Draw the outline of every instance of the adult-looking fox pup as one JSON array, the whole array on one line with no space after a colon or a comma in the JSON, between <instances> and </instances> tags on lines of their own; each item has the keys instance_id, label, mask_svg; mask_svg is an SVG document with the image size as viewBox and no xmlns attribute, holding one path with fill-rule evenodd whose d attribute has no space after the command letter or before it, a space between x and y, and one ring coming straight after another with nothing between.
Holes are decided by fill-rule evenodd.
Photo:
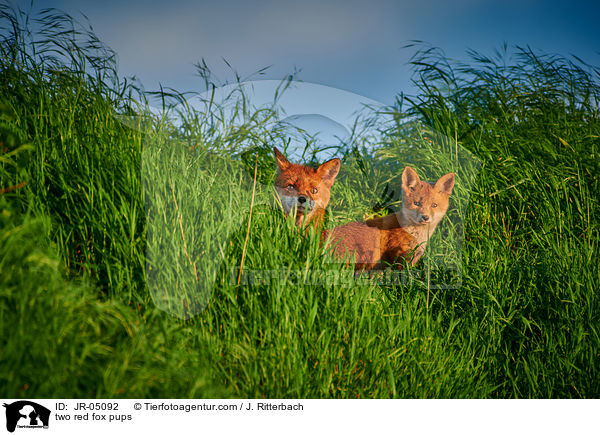
<instances>
[{"instance_id":1,"label":"adult-looking fox pup","mask_svg":"<svg viewBox=\"0 0 600 435\"><path fill-rule=\"evenodd\" d=\"M455 173L447 173L434 184L422 181L412 167L405 167L402 176L402 211L381 218L372 219L365 222L353 222L329 231L333 244L337 244L334 251L338 257L344 257L347 253L356 255L355 270L383 269L385 263L394 263L404 256L412 266L420 259L433 232L444 216L448 208L449 200L455 181Z\"/></svg>"},{"instance_id":2,"label":"adult-looking fox pup","mask_svg":"<svg viewBox=\"0 0 600 435\"><path fill-rule=\"evenodd\" d=\"M330 199L330 190L340 169L341 161L337 158L327 161L315 169L308 166L290 163L275 146L273 149L279 170L275 183L275 187L282 204L285 214L295 216L296 225L306 224L320 225L323 220L326 208Z\"/></svg>"}]
</instances>

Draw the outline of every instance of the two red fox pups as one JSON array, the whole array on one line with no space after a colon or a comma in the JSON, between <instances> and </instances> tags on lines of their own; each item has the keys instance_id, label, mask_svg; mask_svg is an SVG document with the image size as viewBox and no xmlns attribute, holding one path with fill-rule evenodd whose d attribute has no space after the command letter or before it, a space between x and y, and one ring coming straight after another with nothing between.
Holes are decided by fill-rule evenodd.
<instances>
[{"instance_id":1,"label":"two red fox pups","mask_svg":"<svg viewBox=\"0 0 600 435\"><path fill-rule=\"evenodd\" d=\"M364 222L354 222L322 232L323 240L330 239L336 256L341 259L355 255L355 270L370 270L383 268L387 264L397 263L404 257L412 266L420 259L432 234L446 213L455 181L455 173L449 173L443 176L434 184L422 181L414 169L406 166L402 175L402 210L393 214ZM275 183L275 187L285 214L294 217L296 225L322 225L326 207L330 200L330 191L342 164L338 158L325 162L316 169L303 165L290 163L277 148L273 148L279 170Z\"/></svg>"}]
</instances>

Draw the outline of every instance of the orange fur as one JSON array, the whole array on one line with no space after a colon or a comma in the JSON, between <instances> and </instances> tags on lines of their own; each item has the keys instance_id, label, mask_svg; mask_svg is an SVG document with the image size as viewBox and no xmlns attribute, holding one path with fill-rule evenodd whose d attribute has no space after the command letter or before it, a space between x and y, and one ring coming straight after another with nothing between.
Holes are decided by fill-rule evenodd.
<instances>
[{"instance_id":1,"label":"orange fur","mask_svg":"<svg viewBox=\"0 0 600 435\"><path fill-rule=\"evenodd\" d=\"M434 185L421 180L412 168L406 166L402 175L402 211L381 218L371 219L364 222L354 222L335 228L327 233L335 247L335 254L342 259L347 254L356 255L355 270L362 270L382 269L386 263L395 263L403 257L413 266L423 255L429 239L447 211L456 176L452 173L444 175Z\"/></svg>"},{"instance_id":2,"label":"orange fur","mask_svg":"<svg viewBox=\"0 0 600 435\"><path fill-rule=\"evenodd\" d=\"M330 200L330 191L341 166L341 161L337 158L327 161L315 169L304 165L290 163L278 149L273 148L279 170L275 183L275 188L281 201L285 214L295 216L296 225L309 224L318 225L322 224L325 214L325 210Z\"/></svg>"}]
</instances>

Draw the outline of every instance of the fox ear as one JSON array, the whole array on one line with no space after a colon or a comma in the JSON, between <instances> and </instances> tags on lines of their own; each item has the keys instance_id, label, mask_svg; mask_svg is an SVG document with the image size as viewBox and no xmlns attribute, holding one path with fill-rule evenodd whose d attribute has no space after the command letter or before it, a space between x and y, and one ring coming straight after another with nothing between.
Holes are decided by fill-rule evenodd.
<instances>
[{"instance_id":1,"label":"fox ear","mask_svg":"<svg viewBox=\"0 0 600 435\"><path fill-rule=\"evenodd\" d=\"M440 178L436 183L434 187L436 190L449 196L452 192L455 182L455 173L448 173Z\"/></svg>"},{"instance_id":2,"label":"fox ear","mask_svg":"<svg viewBox=\"0 0 600 435\"><path fill-rule=\"evenodd\" d=\"M409 189L414 190L415 187L420 183L420 179L418 175L415 170L408 166L404 170L402 174L402 186L403 190L408 191Z\"/></svg>"},{"instance_id":3,"label":"fox ear","mask_svg":"<svg viewBox=\"0 0 600 435\"><path fill-rule=\"evenodd\" d=\"M282 170L286 170L291 164L281 152L275 147L273 149L275 155L276 161L281 171Z\"/></svg>"},{"instance_id":4,"label":"fox ear","mask_svg":"<svg viewBox=\"0 0 600 435\"><path fill-rule=\"evenodd\" d=\"M327 161L317 168L317 173L326 184L330 187L332 186L339 171L341 166L341 162L339 158L334 158L334 159Z\"/></svg>"}]
</instances>

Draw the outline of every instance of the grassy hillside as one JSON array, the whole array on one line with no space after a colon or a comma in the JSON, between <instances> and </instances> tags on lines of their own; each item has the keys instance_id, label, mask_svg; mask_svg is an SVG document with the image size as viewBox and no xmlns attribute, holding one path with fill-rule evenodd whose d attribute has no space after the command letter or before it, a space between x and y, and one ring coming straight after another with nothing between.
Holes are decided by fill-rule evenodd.
<instances>
[{"instance_id":1,"label":"grassy hillside","mask_svg":"<svg viewBox=\"0 0 600 435\"><path fill-rule=\"evenodd\" d=\"M371 113L383 136L376 143L356 137L354 151L341 155L343 170L332 191L331 225L397 206L398 178L404 165L411 164L429 181L449 171L458 171L453 206L425 260L415 268L422 278L403 283L383 283L378 277L356 280L352 271L324 253L314 232L303 236L271 206L275 164L270 147L285 148L287 131L266 128L278 112L237 104L242 126L225 120L218 108L204 112L183 106L184 123L179 128L159 117L150 120L151 128L139 128L138 101L147 101L148 94L118 77L112 53L87 30L52 10L41 14L41 30L28 36L22 28L26 19L2 5L0 63L0 396L10 397L226 397L427 398L600 397L600 286L600 167L599 70L576 59L538 53L528 48L505 48L490 58L474 52L467 64L450 64L439 50L414 46L414 77L419 94L402 98L386 113ZM451 257L460 267L462 284L457 288L436 288L426 278L433 265ZM276 271L269 279L237 281L236 273L243 255L245 271ZM317 283L306 278L316 269L337 277ZM250 225L250 206L255 166L258 180ZM167 102L183 101L176 93L159 95Z\"/></svg>"}]
</instances>

